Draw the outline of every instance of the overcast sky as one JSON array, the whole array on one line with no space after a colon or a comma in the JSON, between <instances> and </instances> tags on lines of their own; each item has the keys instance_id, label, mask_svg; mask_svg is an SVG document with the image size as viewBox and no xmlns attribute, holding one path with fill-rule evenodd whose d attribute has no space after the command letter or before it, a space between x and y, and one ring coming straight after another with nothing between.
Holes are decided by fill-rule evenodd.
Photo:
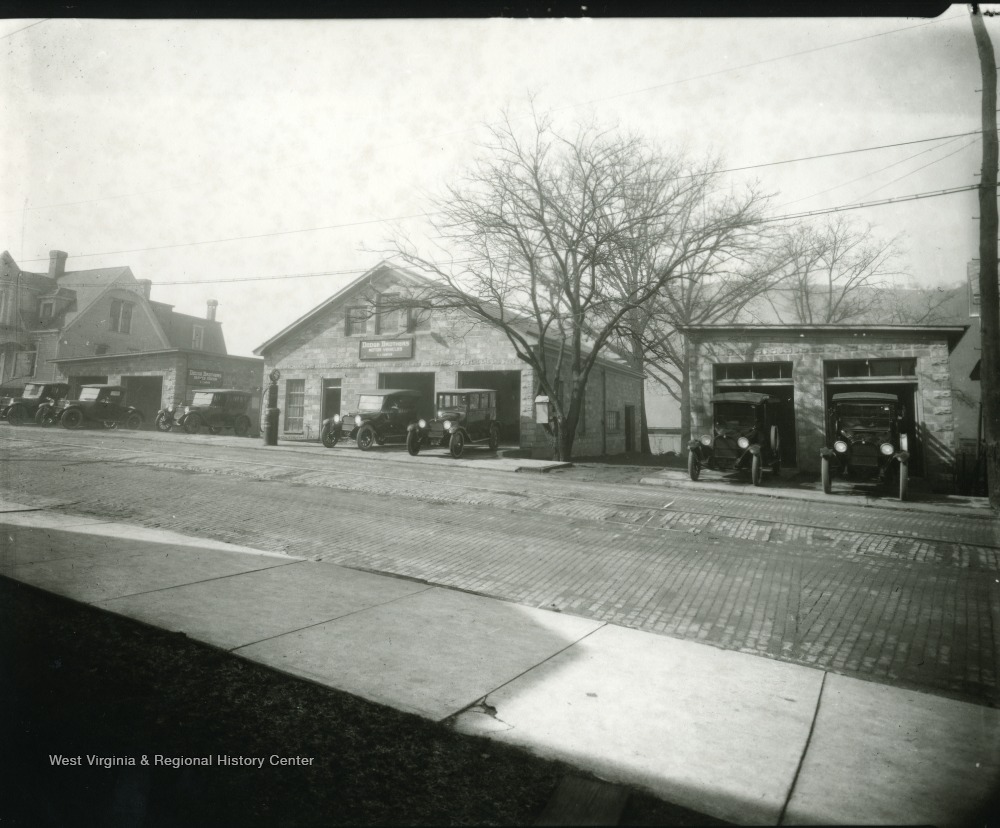
<instances>
[{"instance_id":1,"label":"overcast sky","mask_svg":"<svg viewBox=\"0 0 1000 828\"><path fill-rule=\"evenodd\" d=\"M154 281L152 297L198 316L216 298L230 353L244 355L377 262L394 219L427 211L427 199L467 165L503 108L523 117L530 95L562 125L591 120L636 131L664 147L719 155L728 169L980 130L979 64L966 6L953 6L938 18L695 20L178 21L0 20L3 178L0 243L25 270L45 271L50 248L68 252L68 269L129 265L137 278ZM775 195L773 213L779 215L972 185L981 164L981 140L968 136L730 173L736 184L751 175ZM957 284L978 250L975 191L847 212L887 237L900 237L914 285ZM1000 52L1000 19L986 19L989 32ZM419 231L421 219L398 221L404 229ZM261 277L327 274L265 281Z\"/></svg>"}]
</instances>

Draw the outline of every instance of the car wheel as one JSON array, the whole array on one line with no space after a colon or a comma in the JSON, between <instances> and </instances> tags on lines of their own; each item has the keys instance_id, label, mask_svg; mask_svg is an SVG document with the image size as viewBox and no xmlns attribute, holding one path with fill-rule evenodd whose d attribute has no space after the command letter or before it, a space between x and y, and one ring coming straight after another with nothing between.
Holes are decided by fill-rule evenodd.
<instances>
[{"instance_id":1,"label":"car wheel","mask_svg":"<svg viewBox=\"0 0 1000 828\"><path fill-rule=\"evenodd\" d=\"M143 423L142 415L136 412L128 414L124 422L124 428L131 430L136 430L140 429Z\"/></svg>"},{"instance_id":2,"label":"car wheel","mask_svg":"<svg viewBox=\"0 0 1000 828\"><path fill-rule=\"evenodd\" d=\"M339 431L340 431L339 426L336 425L331 428L329 426L323 429L321 436L322 444L327 448L332 448L337 445L340 436Z\"/></svg>"},{"instance_id":3,"label":"car wheel","mask_svg":"<svg viewBox=\"0 0 1000 828\"><path fill-rule=\"evenodd\" d=\"M899 500L904 501L906 500L908 488L908 463L901 463L899 465L898 476L899 474Z\"/></svg>"},{"instance_id":4,"label":"car wheel","mask_svg":"<svg viewBox=\"0 0 1000 828\"><path fill-rule=\"evenodd\" d=\"M78 409L70 409L61 414L60 422L63 427L69 429L75 429L80 427L83 422L83 413Z\"/></svg>"},{"instance_id":5,"label":"car wheel","mask_svg":"<svg viewBox=\"0 0 1000 828\"><path fill-rule=\"evenodd\" d=\"M118 422L114 420L106 420L102 422L102 426L107 430L114 430L118 428Z\"/></svg>"},{"instance_id":6,"label":"car wheel","mask_svg":"<svg viewBox=\"0 0 1000 828\"><path fill-rule=\"evenodd\" d=\"M372 447L376 440L375 430L371 426L367 425L361 428L356 439L358 448L363 451L367 451Z\"/></svg>"},{"instance_id":7,"label":"car wheel","mask_svg":"<svg viewBox=\"0 0 1000 828\"><path fill-rule=\"evenodd\" d=\"M500 439L499 429L495 424L491 426L489 436L489 442L488 444L491 451L497 451Z\"/></svg>"},{"instance_id":8,"label":"car wheel","mask_svg":"<svg viewBox=\"0 0 1000 828\"><path fill-rule=\"evenodd\" d=\"M751 479L754 486L760 486L762 481L762 464L760 456L756 454L752 455L751 472Z\"/></svg>"},{"instance_id":9,"label":"car wheel","mask_svg":"<svg viewBox=\"0 0 1000 828\"><path fill-rule=\"evenodd\" d=\"M8 423L13 426L19 426L24 424L26 420L26 413L23 407L24 406L17 405L10 407L6 418Z\"/></svg>"},{"instance_id":10,"label":"car wheel","mask_svg":"<svg viewBox=\"0 0 1000 828\"><path fill-rule=\"evenodd\" d=\"M250 431L250 422L248 418L244 416L240 416L235 419L233 428L235 436L241 437L248 436Z\"/></svg>"},{"instance_id":11,"label":"car wheel","mask_svg":"<svg viewBox=\"0 0 1000 828\"><path fill-rule=\"evenodd\" d=\"M419 454L421 447L421 440L416 431L410 431L407 436L406 446L408 453L412 456L416 456Z\"/></svg>"},{"instance_id":12,"label":"car wheel","mask_svg":"<svg viewBox=\"0 0 1000 828\"><path fill-rule=\"evenodd\" d=\"M701 465L693 450L688 452L688 461L687 465L689 477L693 481L698 481L700 474Z\"/></svg>"},{"instance_id":13,"label":"car wheel","mask_svg":"<svg viewBox=\"0 0 1000 828\"><path fill-rule=\"evenodd\" d=\"M449 450L452 456L457 459L461 457L464 450L464 437L461 431L456 431L451 436L449 443Z\"/></svg>"},{"instance_id":14,"label":"car wheel","mask_svg":"<svg viewBox=\"0 0 1000 828\"><path fill-rule=\"evenodd\" d=\"M34 421L37 425L44 427L49 427L53 424L53 420L50 415L50 408L47 406L42 406L36 413Z\"/></svg>"},{"instance_id":15,"label":"car wheel","mask_svg":"<svg viewBox=\"0 0 1000 828\"><path fill-rule=\"evenodd\" d=\"M183 426L184 431L188 434L196 434L200 432L202 425L202 421L200 416L196 414L190 414L185 418Z\"/></svg>"},{"instance_id":16,"label":"car wheel","mask_svg":"<svg viewBox=\"0 0 1000 828\"><path fill-rule=\"evenodd\" d=\"M168 418L168 416L160 412L155 419L155 427L162 432L169 432L172 430L173 424L172 418Z\"/></svg>"},{"instance_id":17,"label":"car wheel","mask_svg":"<svg viewBox=\"0 0 1000 828\"><path fill-rule=\"evenodd\" d=\"M830 494L832 490L831 471L829 458L825 457L821 457L821 473L822 489L825 494Z\"/></svg>"}]
</instances>

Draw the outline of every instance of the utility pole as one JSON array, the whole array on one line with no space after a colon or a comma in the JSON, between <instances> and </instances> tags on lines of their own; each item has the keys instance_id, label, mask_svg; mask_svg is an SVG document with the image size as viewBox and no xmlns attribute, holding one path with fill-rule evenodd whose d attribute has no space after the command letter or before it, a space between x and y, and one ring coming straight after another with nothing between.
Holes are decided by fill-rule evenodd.
<instances>
[{"instance_id":1,"label":"utility pole","mask_svg":"<svg viewBox=\"0 0 1000 828\"><path fill-rule=\"evenodd\" d=\"M980 238L979 242L982 352L981 357L981 391L983 408L984 445L990 505L1000 511L1000 284L998 280L998 209L997 201L998 145L996 104L997 70L994 50L979 5L971 6L971 22L980 61L982 77L982 100L983 160L979 192L980 220Z\"/></svg>"}]
</instances>

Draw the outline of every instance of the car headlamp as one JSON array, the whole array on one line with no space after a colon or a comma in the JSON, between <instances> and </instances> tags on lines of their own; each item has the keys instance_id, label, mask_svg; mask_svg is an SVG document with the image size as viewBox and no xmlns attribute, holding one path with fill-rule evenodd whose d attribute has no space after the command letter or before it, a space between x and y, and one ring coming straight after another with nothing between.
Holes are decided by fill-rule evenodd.
<instances>
[{"instance_id":1,"label":"car headlamp","mask_svg":"<svg viewBox=\"0 0 1000 828\"><path fill-rule=\"evenodd\" d=\"M362 423L362 419L360 415L356 415L354 419L354 421L355 425L360 426Z\"/></svg>"},{"instance_id":2,"label":"car headlamp","mask_svg":"<svg viewBox=\"0 0 1000 828\"><path fill-rule=\"evenodd\" d=\"M750 444L749 439L745 437L739 437L737 441L737 445L742 449L747 449Z\"/></svg>"},{"instance_id":3,"label":"car headlamp","mask_svg":"<svg viewBox=\"0 0 1000 828\"><path fill-rule=\"evenodd\" d=\"M336 413L333 417L333 422L338 425L341 421L341 415Z\"/></svg>"},{"instance_id":4,"label":"car headlamp","mask_svg":"<svg viewBox=\"0 0 1000 828\"><path fill-rule=\"evenodd\" d=\"M836 440L833 445L835 451L839 453L846 453L848 449L847 443L841 440Z\"/></svg>"},{"instance_id":5,"label":"car headlamp","mask_svg":"<svg viewBox=\"0 0 1000 828\"><path fill-rule=\"evenodd\" d=\"M700 439L701 444L707 447L711 446L712 442L712 437L709 435L703 435Z\"/></svg>"},{"instance_id":6,"label":"car headlamp","mask_svg":"<svg viewBox=\"0 0 1000 828\"><path fill-rule=\"evenodd\" d=\"M443 428L447 431L451 429L452 425L451 421L449 420L445 420L443 424Z\"/></svg>"},{"instance_id":7,"label":"car headlamp","mask_svg":"<svg viewBox=\"0 0 1000 828\"><path fill-rule=\"evenodd\" d=\"M425 419L420 419L419 421L418 419L418 424L419 428L424 429L427 427L427 423Z\"/></svg>"},{"instance_id":8,"label":"car headlamp","mask_svg":"<svg viewBox=\"0 0 1000 828\"><path fill-rule=\"evenodd\" d=\"M437 413L437 418L440 419L444 417L444 411L440 410Z\"/></svg>"},{"instance_id":9,"label":"car headlamp","mask_svg":"<svg viewBox=\"0 0 1000 828\"><path fill-rule=\"evenodd\" d=\"M167 408L167 412L171 415L175 413L177 409L177 405L173 404Z\"/></svg>"},{"instance_id":10,"label":"car headlamp","mask_svg":"<svg viewBox=\"0 0 1000 828\"><path fill-rule=\"evenodd\" d=\"M891 456L894 452L894 446L890 443L884 443L880 445L880 452L885 456Z\"/></svg>"}]
</instances>

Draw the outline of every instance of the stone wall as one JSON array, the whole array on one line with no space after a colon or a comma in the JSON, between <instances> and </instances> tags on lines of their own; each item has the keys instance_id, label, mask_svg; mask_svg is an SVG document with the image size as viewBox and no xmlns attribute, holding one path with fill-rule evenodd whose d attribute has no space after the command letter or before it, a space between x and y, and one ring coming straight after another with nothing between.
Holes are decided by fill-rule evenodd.
<instances>
[{"instance_id":1,"label":"stone wall","mask_svg":"<svg viewBox=\"0 0 1000 828\"><path fill-rule=\"evenodd\" d=\"M953 488L955 440L947 340L940 335L874 329L866 332L809 332L805 338L796 331L762 331L758 334L745 334L692 332L691 406L693 434L702 433L710 428L710 398L714 391L714 364L729 362L792 362L795 398L796 452L799 471L819 474L819 452L825 441L824 362L829 360L915 358L916 364L915 419L923 451L924 475L936 490L949 491Z\"/></svg>"}]
</instances>

